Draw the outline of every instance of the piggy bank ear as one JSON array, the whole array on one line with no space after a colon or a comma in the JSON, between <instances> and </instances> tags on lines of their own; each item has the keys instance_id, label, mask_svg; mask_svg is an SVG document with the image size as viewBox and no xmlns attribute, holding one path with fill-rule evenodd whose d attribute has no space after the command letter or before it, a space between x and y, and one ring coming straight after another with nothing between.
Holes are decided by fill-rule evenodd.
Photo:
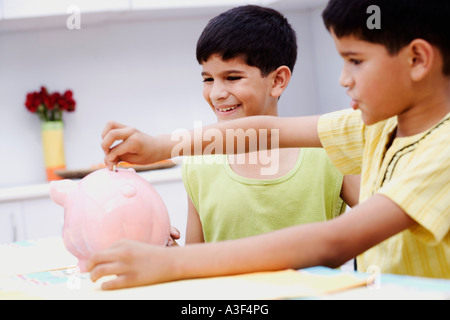
<instances>
[{"instance_id":1,"label":"piggy bank ear","mask_svg":"<svg viewBox=\"0 0 450 320\"><path fill-rule=\"evenodd\" d=\"M50 196L53 201L58 204L62 206L64 206L65 203L68 195L74 190L76 186L76 182L71 180L65 179L67 180L51 181L50 184Z\"/></svg>"}]
</instances>

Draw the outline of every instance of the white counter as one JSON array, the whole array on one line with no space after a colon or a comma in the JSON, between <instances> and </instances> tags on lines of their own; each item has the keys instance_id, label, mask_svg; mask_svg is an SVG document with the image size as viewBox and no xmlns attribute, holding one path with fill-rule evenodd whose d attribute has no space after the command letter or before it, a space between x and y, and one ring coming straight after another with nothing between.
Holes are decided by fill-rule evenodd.
<instances>
[{"instance_id":1,"label":"white counter","mask_svg":"<svg viewBox=\"0 0 450 320\"><path fill-rule=\"evenodd\" d=\"M24 186L5 188L0 188L0 203L14 201L49 197L50 183L44 183L42 184L28 185ZM176 181L181 181L181 172L182 168L180 164L179 164L171 168L147 171L139 173L141 176L151 183L171 182Z\"/></svg>"}]
</instances>

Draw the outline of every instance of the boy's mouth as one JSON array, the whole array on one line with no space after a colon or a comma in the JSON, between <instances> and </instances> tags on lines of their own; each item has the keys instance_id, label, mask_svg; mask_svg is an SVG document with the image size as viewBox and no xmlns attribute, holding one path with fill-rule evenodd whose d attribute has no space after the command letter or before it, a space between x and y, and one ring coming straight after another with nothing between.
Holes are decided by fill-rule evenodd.
<instances>
[{"instance_id":1,"label":"boy's mouth","mask_svg":"<svg viewBox=\"0 0 450 320\"><path fill-rule=\"evenodd\" d=\"M226 106L219 106L221 107L217 106L216 109L217 111L222 112L229 112L236 109L236 108L240 107L240 104L236 104L238 105Z\"/></svg>"},{"instance_id":2,"label":"boy's mouth","mask_svg":"<svg viewBox=\"0 0 450 320\"><path fill-rule=\"evenodd\" d=\"M359 109L358 108L358 104L359 105L358 101L354 99L352 99L350 103L350 106L355 110Z\"/></svg>"}]
</instances>

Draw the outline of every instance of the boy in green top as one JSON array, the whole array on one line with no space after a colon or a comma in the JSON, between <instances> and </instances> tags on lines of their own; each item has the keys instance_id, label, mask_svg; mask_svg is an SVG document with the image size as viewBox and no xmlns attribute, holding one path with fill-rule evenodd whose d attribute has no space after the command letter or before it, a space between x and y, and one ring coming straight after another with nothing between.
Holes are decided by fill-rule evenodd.
<instances>
[{"instance_id":1,"label":"boy in green top","mask_svg":"<svg viewBox=\"0 0 450 320\"><path fill-rule=\"evenodd\" d=\"M188 195L188 216L186 234L186 243L207 242L234 239L255 235L302 223L328 220L338 216L346 209L340 195L351 205L358 202L359 177L343 176L331 163L324 150L317 148L292 148L272 151L257 151L247 154L242 158L232 155L227 156L217 155L201 158L189 158L183 167L183 179ZM289 82L297 57L297 47L296 34L285 17L274 9L250 5L233 8L211 19L198 40L196 56L202 67L203 95L219 122L256 115L278 116L278 101ZM357 186L351 189L351 182Z\"/></svg>"},{"instance_id":2,"label":"boy in green top","mask_svg":"<svg viewBox=\"0 0 450 320\"><path fill-rule=\"evenodd\" d=\"M324 147L335 165L347 173L361 173L361 189L360 202L348 213L330 221L300 225L245 239L171 248L162 248L133 242L123 241L92 257L89 266L93 281L107 274L117 274L117 278L102 285L106 289L147 284L180 279L323 265L334 267L359 254L358 266L378 265L382 272L444 278L450 278L450 184L448 179L450 167L450 145L447 140L450 134L450 49L449 32L450 2L438 0L377 0L331 0L323 14L325 23L344 62L340 81L352 98L352 109L321 116L290 118L266 117L248 117L209 127L225 135L225 128L262 131L278 129L279 147ZM148 162L171 157L172 149L177 145L168 134L154 137L108 125L105 129L102 145L106 154L105 161L110 168L119 159L133 158ZM381 11L381 28L369 28L367 9L375 3ZM201 136L195 135L194 140L184 141L180 150L194 152L196 144L206 148L211 142L202 140ZM109 146L118 139L124 139L124 144L110 150Z\"/></svg>"}]
</instances>

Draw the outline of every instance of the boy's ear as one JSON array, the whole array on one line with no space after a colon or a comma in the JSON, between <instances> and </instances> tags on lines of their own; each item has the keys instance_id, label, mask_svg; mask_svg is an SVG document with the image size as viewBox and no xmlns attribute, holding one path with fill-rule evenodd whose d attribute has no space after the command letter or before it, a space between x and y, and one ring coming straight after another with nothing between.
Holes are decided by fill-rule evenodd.
<instances>
[{"instance_id":1,"label":"boy's ear","mask_svg":"<svg viewBox=\"0 0 450 320\"><path fill-rule=\"evenodd\" d=\"M409 44L408 49L408 62L411 69L411 76L412 80L417 81L422 80L429 72L432 68L435 62L436 57L434 52L433 47L430 43L422 39L415 39Z\"/></svg>"},{"instance_id":2,"label":"boy's ear","mask_svg":"<svg viewBox=\"0 0 450 320\"><path fill-rule=\"evenodd\" d=\"M280 97L284 90L287 86L290 80L291 76L291 72L289 67L285 66L281 66L274 71L273 72L273 82L271 94L272 96L277 98Z\"/></svg>"}]
</instances>

